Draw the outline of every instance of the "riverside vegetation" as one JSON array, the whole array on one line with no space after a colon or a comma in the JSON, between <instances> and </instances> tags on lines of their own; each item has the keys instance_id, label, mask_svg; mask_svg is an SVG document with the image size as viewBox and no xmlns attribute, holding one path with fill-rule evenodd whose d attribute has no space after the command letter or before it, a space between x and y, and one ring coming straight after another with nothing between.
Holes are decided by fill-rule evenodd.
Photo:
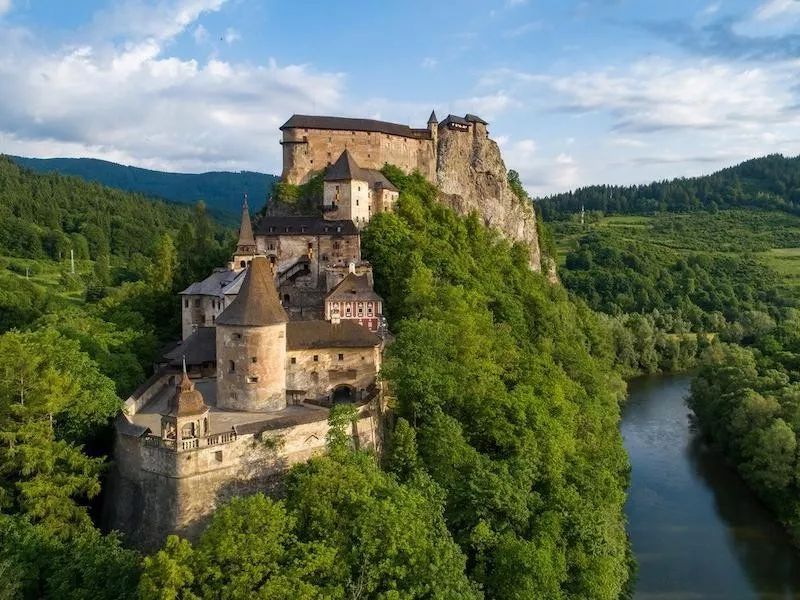
<instances>
[{"instance_id":1,"label":"riverside vegetation","mask_svg":"<svg viewBox=\"0 0 800 600\"><path fill-rule=\"evenodd\" d=\"M797 452L797 437L800 432L800 323L798 288L800 272L799 160L770 155L707 177L626 188L592 188L542 201L544 213L558 219L553 224L566 259L559 273L566 287L605 315L614 332L617 366L625 373L696 370L688 403L704 435L717 444L753 490L773 509L795 540L800 540L800 464ZM658 206L687 211L682 213L642 214ZM597 208L619 212L627 210L641 214L605 217ZM575 200L590 209L581 225L576 211Z\"/></svg>"}]
</instances>

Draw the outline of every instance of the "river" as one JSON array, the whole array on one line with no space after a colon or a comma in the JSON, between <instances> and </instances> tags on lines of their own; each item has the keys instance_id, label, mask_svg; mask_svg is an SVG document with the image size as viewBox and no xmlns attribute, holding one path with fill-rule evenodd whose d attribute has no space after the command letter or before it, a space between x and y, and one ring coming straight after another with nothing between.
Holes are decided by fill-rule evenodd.
<instances>
[{"instance_id":1,"label":"river","mask_svg":"<svg viewBox=\"0 0 800 600\"><path fill-rule=\"evenodd\" d=\"M660 377L635 380L629 384L629 399L623 411L621 429L632 467L631 484L626 510L633 549L640 565L635 598L643 600L688 600L711 599L742 600L800 600L800 552L793 548L785 532L717 451L709 447L689 428L688 411L683 400L688 392L689 377Z\"/></svg>"}]
</instances>

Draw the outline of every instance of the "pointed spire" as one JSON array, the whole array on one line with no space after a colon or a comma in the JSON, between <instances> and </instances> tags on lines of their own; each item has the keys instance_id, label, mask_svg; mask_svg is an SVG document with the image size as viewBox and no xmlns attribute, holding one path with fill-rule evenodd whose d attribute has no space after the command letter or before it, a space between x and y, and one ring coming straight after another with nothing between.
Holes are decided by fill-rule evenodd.
<instances>
[{"instance_id":1,"label":"pointed spire","mask_svg":"<svg viewBox=\"0 0 800 600\"><path fill-rule=\"evenodd\" d=\"M216 326L251 326L256 327L286 323L288 319L284 310L280 303L270 263L264 255L258 255L253 258L247 271L236 299L216 318Z\"/></svg>"},{"instance_id":2,"label":"pointed spire","mask_svg":"<svg viewBox=\"0 0 800 600\"><path fill-rule=\"evenodd\" d=\"M438 120L436 116L435 111L432 110L431 114L427 122L429 124L434 124L438 123Z\"/></svg>"},{"instance_id":3,"label":"pointed spire","mask_svg":"<svg viewBox=\"0 0 800 600\"><path fill-rule=\"evenodd\" d=\"M256 245L253 234L249 213L247 198L247 194L245 192L242 207L242 215L239 238L237 245L237 252L243 254L254 253Z\"/></svg>"},{"instance_id":4,"label":"pointed spire","mask_svg":"<svg viewBox=\"0 0 800 600\"><path fill-rule=\"evenodd\" d=\"M201 414L208 411L208 408L204 401L202 394L198 391L188 375L185 354L182 358L183 370L181 379L176 387L174 395L170 399L168 403L168 409L166 413L161 413L169 416L178 417Z\"/></svg>"}]
</instances>

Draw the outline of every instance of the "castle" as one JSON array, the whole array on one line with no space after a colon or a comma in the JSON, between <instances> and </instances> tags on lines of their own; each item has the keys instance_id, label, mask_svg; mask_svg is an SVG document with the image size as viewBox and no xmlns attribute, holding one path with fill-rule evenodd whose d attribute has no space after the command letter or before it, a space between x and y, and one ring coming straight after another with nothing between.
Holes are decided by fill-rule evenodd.
<instances>
[{"instance_id":1,"label":"castle","mask_svg":"<svg viewBox=\"0 0 800 600\"><path fill-rule=\"evenodd\" d=\"M146 549L158 547L169 533L196 534L216 506L233 496L264 488L287 467L324 450L330 407L345 402L356 406L357 416L351 431L355 446L379 448L384 396L379 376L384 345L389 338L381 298L373 289L372 266L361 257L360 231L375 214L392 210L400 192L378 170L387 162L407 171L417 170L443 190L442 200L463 213L478 209L484 221L515 241L529 244L532 268L540 268L533 211L512 198L498 146L488 138L487 123L475 115L449 116L440 123L433 112L425 129L363 119L294 115L283 126L283 182L298 184L324 171L320 216L264 216L253 229L246 198L243 204L238 243L229 263L180 292L182 340L165 353L153 376L130 396L116 422L115 470L106 507L105 524L126 534L127 543Z\"/></svg>"}]
</instances>

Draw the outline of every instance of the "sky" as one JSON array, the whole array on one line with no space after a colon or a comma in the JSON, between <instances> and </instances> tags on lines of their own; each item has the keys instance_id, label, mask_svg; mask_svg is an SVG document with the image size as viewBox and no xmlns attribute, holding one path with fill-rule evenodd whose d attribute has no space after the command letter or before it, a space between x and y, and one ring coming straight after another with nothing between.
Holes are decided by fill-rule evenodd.
<instances>
[{"instance_id":1,"label":"sky","mask_svg":"<svg viewBox=\"0 0 800 600\"><path fill-rule=\"evenodd\" d=\"M593 184L629 184L707 173L761 154L800 154L800 0L404 0L315 2L299 0L0 0L0 153L39 157L94 157L147 168L172 171L248 170L281 173L280 125L294 113L368 117L424 127L432 108L438 115L474 113L489 121L490 136L500 144L507 167L518 170L529 193L541 196Z\"/></svg>"}]
</instances>

